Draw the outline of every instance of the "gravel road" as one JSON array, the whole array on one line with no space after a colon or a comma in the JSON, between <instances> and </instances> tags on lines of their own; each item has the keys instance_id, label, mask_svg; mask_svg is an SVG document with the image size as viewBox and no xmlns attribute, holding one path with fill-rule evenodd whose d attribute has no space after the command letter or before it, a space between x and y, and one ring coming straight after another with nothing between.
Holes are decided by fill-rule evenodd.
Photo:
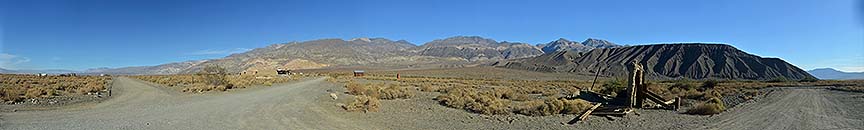
<instances>
[{"instance_id":1,"label":"gravel road","mask_svg":"<svg viewBox=\"0 0 864 130\"><path fill-rule=\"evenodd\" d=\"M708 125L701 129L758 130L793 130L800 129L804 130L827 129L835 130L850 129L864 129L864 94L829 90L821 88L786 88L783 90L771 95L765 100L743 106L735 111L724 113L714 120L715 124Z\"/></svg>"},{"instance_id":2,"label":"gravel road","mask_svg":"<svg viewBox=\"0 0 864 130\"><path fill-rule=\"evenodd\" d=\"M337 87L327 83L323 78L310 79L287 84L275 85L271 87L253 88L233 92L197 95L184 94L154 86L143 81L120 77L114 83L114 97L98 104L46 111L23 111L7 113L0 113L0 129L382 129L371 126L366 126L359 120L345 119L344 112L338 108L325 92L327 88Z\"/></svg>"}]
</instances>

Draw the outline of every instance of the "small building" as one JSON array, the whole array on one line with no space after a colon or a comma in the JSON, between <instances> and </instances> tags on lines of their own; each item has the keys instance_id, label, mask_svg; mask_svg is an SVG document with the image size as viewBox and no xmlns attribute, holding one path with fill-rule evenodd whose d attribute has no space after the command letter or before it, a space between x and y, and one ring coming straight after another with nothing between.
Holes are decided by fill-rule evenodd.
<instances>
[{"instance_id":1,"label":"small building","mask_svg":"<svg viewBox=\"0 0 864 130\"><path fill-rule=\"evenodd\" d=\"M355 77L360 77L365 75L365 71L363 70L354 70L353 72Z\"/></svg>"},{"instance_id":2,"label":"small building","mask_svg":"<svg viewBox=\"0 0 864 130\"><path fill-rule=\"evenodd\" d=\"M64 77L70 77L77 76L77 74L75 73L68 73L64 74L60 74L59 76Z\"/></svg>"},{"instance_id":3,"label":"small building","mask_svg":"<svg viewBox=\"0 0 864 130\"><path fill-rule=\"evenodd\" d=\"M278 69L276 70L278 75L291 75L291 70L287 69Z\"/></svg>"}]
</instances>

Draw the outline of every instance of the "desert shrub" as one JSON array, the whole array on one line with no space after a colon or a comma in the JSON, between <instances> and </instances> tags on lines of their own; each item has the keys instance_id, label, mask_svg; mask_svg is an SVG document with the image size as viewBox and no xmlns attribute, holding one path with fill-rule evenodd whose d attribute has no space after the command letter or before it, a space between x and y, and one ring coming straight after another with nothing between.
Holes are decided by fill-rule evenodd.
<instances>
[{"instance_id":1,"label":"desert shrub","mask_svg":"<svg viewBox=\"0 0 864 130\"><path fill-rule=\"evenodd\" d=\"M467 88L454 88L456 89L449 90L446 94L442 95L439 96L435 98L437 100L443 105L455 108L463 108L469 103L474 101L474 98L477 93L475 89Z\"/></svg>"},{"instance_id":2,"label":"desert shrub","mask_svg":"<svg viewBox=\"0 0 864 130\"><path fill-rule=\"evenodd\" d=\"M233 75L221 74L223 70L217 69L205 69L197 74L173 75L159 75L137 76L133 77L158 84L161 84L170 87L181 87L182 92L192 92L196 93L212 91L226 91L232 89L244 88L257 85L262 85L269 86L275 83L287 82L298 79L298 77L284 77L280 76L274 77L247 75Z\"/></svg>"},{"instance_id":3,"label":"desert shrub","mask_svg":"<svg viewBox=\"0 0 864 130\"><path fill-rule=\"evenodd\" d=\"M350 103L347 105L342 106L345 110L353 112L355 111L372 112L377 112L380 106L380 101L376 98L362 95L360 96L355 96L354 100Z\"/></svg>"},{"instance_id":4,"label":"desert shrub","mask_svg":"<svg viewBox=\"0 0 864 130\"><path fill-rule=\"evenodd\" d=\"M508 93L502 96L502 98L511 100L516 101L526 101L532 99L526 94L522 93L512 92L513 93Z\"/></svg>"},{"instance_id":5,"label":"desert shrub","mask_svg":"<svg viewBox=\"0 0 864 130\"><path fill-rule=\"evenodd\" d=\"M396 99L405 99L413 97L415 93L413 89L403 87L393 86L388 86L379 90L380 96L379 94L378 98L387 100Z\"/></svg>"},{"instance_id":6,"label":"desert shrub","mask_svg":"<svg viewBox=\"0 0 864 130\"><path fill-rule=\"evenodd\" d=\"M364 95L374 97L380 99L390 100L393 99L405 99L413 97L415 94L415 90L407 87L401 87L397 85L387 84L371 84L367 83L365 84L361 83L357 83L352 81L346 84L347 93L353 95Z\"/></svg>"},{"instance_id":7,"label":"desert shrub","mask_svg":"<svg viewBox=\"0 0 864 130\"><path fill-rule=\"evenodd\" d=\"M697 86L691 83L685 82L678 82L674 84L670 87L670 89L675 88L677 88L685 90L692 90L697 89Z\"/></svg>"},{"instance_id":8,"label":"desert shrub","mask_svg":"<svg viewBox=\"0 0 864 130\"><path fill-rule=\"evenodd\" d=\"M347 93L353 95L364 95L367 93L368 89L366 85L367 84L362 84L354 82L348 82L346 85Z\"/></svg>"},{"instance_id":9,"label":"desert shrub","mask_svg":"<svg viewBox=\"0 0 864 130\"><path fill-rule=\"evenodd\" d=\"M698 105L693 108L689 109L686 113L688 114L701 115L709 115L718 114L724 111L726 108L723 102L719 98L715 97L713 98L712 98L706 102Z\"/></svg>"},{"instance_id":10,"label":"desert shrub","mask_svg":"<svg viewBox=\"0 0 864 130\"><path fill-rule=\"evenodd\" d=\"M707 80L703 82L700 88L703 90L712 89L714 89L719 83L719 81L713 80Z\"/></svg>"},{"instance_id":11,"label":"desert shrub","mask_svg":"<svg viewBox=\"0 0 864 130\"><path fill-rule=\"evenodd\" d=\"M483 95L476 95L478 96L475 100L474 102L471 102L465 106L466 109L477 113L489 115L505 114L509 114L510 112L509 108L509 103L505 100L486 94L481 94Z\"/></svg>"},{"instance_id":12,"label":"desert shrub","mask_svg":"<svg viewBox=\"0 0 864 130\"><path fill-rule=\"evenodd\" d=\"M592 105L588 102L580 99L573 100L549 98L544 100L534 100L526 102L515 112L517 113L532 116L544 116L556 114L579 114L583 112L588 109Z\"/></svg>"},{"instance_id":13,"label":"desert shrub","mask_svg":"<svg viewBox=\"0 0 864 130\"><path fill-rule=\"evenodd\" d=\"M46 95L48 90L47 90L43 88L33 87L35 88L31 88L27 89L27 90L24 96L26 97L24 98L32 99L41 97L42 95Z\"/></svg>"},{"instance_id":14,"label":"desert shrub","mask_svg":"<svg viewBox=\"0 0 864 130\"><path fill-rule=\"evenodd\" d=\"M627 86L625 83L627 81L625 81L617 79L615 80L609 80L605 82L602 86L602 88L600 91L600 93L616 96L618 92L625 90Z\"/></svg>"},{"instance_id":15,"label":"desert shrub","mask_svg":"<svg viewBox=\"0 0 864 130\"><path fill-rule=\"evenodd\" d=\"M420 90L424 92L435 92L441 89L442 88L437 86L426 84L422 84L420 85L419 86Z\"/></svg>"},{"instance_id":16,"label":"desert shrub","mask_svg":"<svg viewBox=\"0 0 864 130\"><path fill-rule=\"evenodd\" d=\"M473 112L477 113L490 115L501 114L508 114L510 113L508 101L497 97L491 92L478 92L477 90L470 88L459 88L457 89L450 90L447 94L439 96L435 98L437 100L443 105L454 108L464 109Z\"/></svg>"},{"instance_id":17,"label":"desert shrub","mask_svg":"<svg viewBox=\"0 0 864 130\"><path fill-rule=\"evenodd\" d=\"M804 78L798 81L801 82L817 82L820 80L814 77L807 77L805 78Z\"/></svg>"},{"instance_id":18,"label":"desert shrub","mask_svg":"<svg viewBox=\"0 0 864 130\"><path fill-rule=\"evenodd\" d=\"M22 92L20 90L8 88L4 88L0 89L0 100L4 101L5 102L18 102L23 100L23 98L21 96Z\"/></svg>"},{"instance_id":19,"label":"desert shrub","mask_svg":"<svg viewBox=\"0 0 864 130\"><path fill-rule=\"evenodd\" d=\"M221 85L226 85L229 83L226 79L226 73L227 75L226 69L219 66L207 66L203 68L199 74L204 80L207 84L212 85L218 86Z\"/></svg>"},{"instance_id":20,"label":"desert shrub","mask_svg":"<svg viewBox=\"0 0 864 130\"><path fill-rule=\"evenodd\" d=\"M97 91L105 90L105 85L87 84L80 87L76 87L79 89L75 90L79 93L85 94L90 93L99 92Z\"/></svg>"},{"instance_id":21,"label":"desert shrub","mask_svg":"<svg viewBox=\"0 0 864 130\"><path fill-rule=\"evenodd\" d=\"M106 88L108 77L92 76L42 76L18 74L0 74L0 100L7 102L19 102L28 99L41 98L53 96L69 96L85 94L88 92L97 92Z\"/></svg>"},{"instance_id":22,"label":"desert shrub","mask_svg":"<svg viewBox=\"0 0 864 130\"><path fill-rule=\"evenodd\" d=\"M787 82L791 81L785 77L781 77L783 76L779 77L766 81L766 82L773 83Z\"/></svg>"}]
</instances>

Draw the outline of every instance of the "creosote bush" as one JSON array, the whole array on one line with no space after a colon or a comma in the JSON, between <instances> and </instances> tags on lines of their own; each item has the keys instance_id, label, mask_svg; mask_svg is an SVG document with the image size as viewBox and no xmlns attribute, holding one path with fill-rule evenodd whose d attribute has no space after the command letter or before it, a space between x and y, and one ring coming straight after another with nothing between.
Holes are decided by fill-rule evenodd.
<instances>
[{"instance_id":1,"label":"creosote bush","mask_svg":"<svg viewBox=\"0 0 864 130\"><path fill-rule=\"evenodd\" d=\"M0 101L7 103L12 103L24 101L27 99L31 99L48 98L58 96L71 96L91 94L106 90L109 77L95 76L43 76L19 74L0 74Z\"/></svg>"},{"instance_id":2,"label":"creosote bush","mask_svg":"<svg viewBox=\"0 0 864 130\"><path fill-rule=\"evenodd\" d=\"M214 91L225 91L233 89L244 88L259 85L266 86L270 86L274 83L279 83L292 81L298 79L298 77L290 76L282 77L284 76L277 76L273 77L267 76L245 75L218 75L219 71L210 73L201 71L203 72L196 74L170 75L158 75L136 76L132 77L162 85L169 87L180 87L181 91L192 93L200 93Z\"/></svg>"},{"instance_id":3,"label":"creosote bush","mask_svg":"<svg viewBox=\"0 0 864 130\"><path fill-rule=\"evenodd\" d=\"M525 115L534 116L544 116L556 114L580 114L592 106L590 103L584 100L578 99L573 100L561 99L554 99L550 98L543 100L535 100L529 101L523 104L521 108L518 108L517 113Z\"/></svg>"},{"instance_id":4,"label":"creosote bush","mask_svg":"<svg viewBox=\"0 0 864 130\"><path fill-rule=\"evenodd\" d=\"M624 80L614 79L616 80L609 80L605 82L602 86L602 89L598 92L609 95L616 96L618 92L625 90L627 86Z\"/></svg>"},{"instance_id":5,"label":"creosote bush","mask_svg":"<svg viewBox=\"0 0 864 130\"><path fill-rule=\"evenodd\" d=\"M401 87L397 85L390 84L376 83L359 83L352 81L346 84L347 93L353 95L363 95L372 97L380 99L390 100L395 99L407 99L413 97L415 94L415 90L407 87Z\"/></svg>"},{"instance_id":6,"label":"creosote bush","mask_svg":"<svg viewBox=\"0 0 864 130\"><path fill-rule=\"evenodd\" d=\"M716 97L712 97L709 101L700 104L690 109L686 112L687 114L702 115L709 115L718 114L724 111L726 108L724 104L720 98Z\"/></svg>"},{"instance_id":7,"label":"creosote bush","mask_svg":"<svg viewBox=\"0 0 864 130\"><path fill-rule=\"evenodd\" d=\"M457 88L459 89L450 90L447 94L439 96L435 98L437 100L443 105L454 108L464 109L473 112L483 114L491 115L510 114L510 107L509 109L510 101L502 99L495 95L494 92L487 91L481 92L471 88Z\"/></svg>"},{"instance_id":8,"label":"creosote bush","mask_svg":"<svg viewBox=\"0 0 864 130\"><path fill-rule=\"evenodd\" d=\"M368 112L377 112L380 106L380 101L376 98L363 95L360 96L355 96L354 100L352 102L347 105L342 106L345 110L353 112L357 111Z\"/></svg>"}]
</instances>

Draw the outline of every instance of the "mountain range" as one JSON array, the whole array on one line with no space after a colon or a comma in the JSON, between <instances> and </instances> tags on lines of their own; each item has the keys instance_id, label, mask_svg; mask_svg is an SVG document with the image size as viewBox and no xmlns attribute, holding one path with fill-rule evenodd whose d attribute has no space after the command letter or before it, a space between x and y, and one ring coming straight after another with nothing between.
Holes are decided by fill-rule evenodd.
<instances>
[{"instance_id":1,"label":"mountain range","mask_svg":"<svg viewBox=\"0 0 864 130\"><path fill-rule=\"evenodd\" d=\"M845 72L837 70L830 68L818 68L811 70L807 71L807 72L820 79L840 80L859 79L864 79L864 72Z\"/></svg>"},{"instance_id":2,"label":"mountain range","mask_svg":"<svg viewBox=\"0 0 864 130\"><path fill-rule=\"evenodd\" d=\"M721 44L687 43L680 44L660 44L594 49L586 52L574 51L559 51L535 57L502 61L492 64L497 67L546 72L557 72L592 75L599 71L600 75L612 77L626 77L628 73L627 67L634 61L640 63L645 70L645 75L654 79L677 79L681 78L696 79L740 79L763 80L780 78L797 79L812 78L813 76L791 64L777 58L763 58L755 55L749 54L729 45Z\"/></svg>"},{"instance_id":3,"label":"mountain range","mask_svg":"<svg viewBox=\"0 0 864 130\"><path fill-rule=\"evenodd\" d=\"M338 39L325 39L277 44L251 50L246 52L233 54L222 58L169 63L160 65L117 68L99 68L87 70L81 73L93 73L137 75L197 73L206 66L220 66L233 73L262 71L271 72L278 68L287 69L306 69L352 67L375 67L388 69L411 68L440 68L482 66L492 66L504 68L546 72L592 75L600 69L599 74L605 76L626 76L626 65L634 60L645 66L647 76L662 79L686 78L695 79L764 79L785 78L794 79L813 78L810 74L778 58L764 58L741 51L729 45L696 43L676 44L662 44L631 46L623 46L601 39L589 38L581 42L572 41L562 38L547 43L534 45L518 42L501 41L475 36L457 36L431 41L418 46L403 40L393 40L382 38L357 38L348 40Z\"/></svg>"},{"instance_id":4,"label":"mountain range","mask_svg":"<svg viewBox=\"0 0 864 130\"><path fill-rule=\"evenodd\" d=\"M173 63L153 66L131 67L108 69L95 69L87 72L92 73L127 74L165 74L194 73L199 71L202 67L215 65L227 68L229 72L268 71L278 68L295 69L312 69L326 67L360 66L395 67L410 67L414 68L431 67L458 67L483 65L501 60L535 57L545 53L542 48L526 43L501 41L475 36L458 36L434 40L418 46L403 40L396 41L383 38L357 38L349 40L335 39L323 39L300 42L292 42L280 44L276 44L242 53L233 54L223 58ZM594 39L588 39L584 43L590 45L585 47L596 48L617 47L621 46L604 40ZM582 51L586 49L561 47L555 50L566 50ZM554 40L549 46L560 46Z\"/></svg>"}]
</instances>

